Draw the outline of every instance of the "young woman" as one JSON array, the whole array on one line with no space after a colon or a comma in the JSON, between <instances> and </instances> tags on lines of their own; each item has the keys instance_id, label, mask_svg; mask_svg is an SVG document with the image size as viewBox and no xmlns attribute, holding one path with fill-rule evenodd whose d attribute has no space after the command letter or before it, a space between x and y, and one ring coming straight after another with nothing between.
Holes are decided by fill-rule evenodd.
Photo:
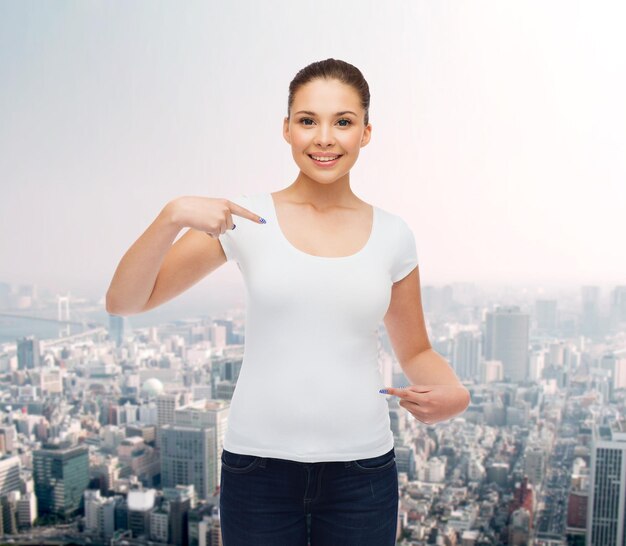
<instances>
[{"instance_id":1,"label":"young woman","mask_svg":"<svg viewBox=\"0 0 626 546\"><path fill-rule=\"evenodd\" d=\"M417 254L413 233L402 217L358 199L350 187L350 171L371 136L368 85L359 70L349 63L331 58L302 68L291 82L283 133L300 173L292 183L279 191L217 198L184 196L172 200L122 258L107 294L107 311L121 316L150 310L182 293L228 260L235 260L244 278L247 297L246 332L244 360L233 396L221 458L220 516L223 544L229 546L310 546L392 546L396 543L399 494L393 437L385 393L399 396L401 405L420 421L430 425L462 413L469 403L469 394L446 361L431 348L422 312ZM383 390L377 356L377 331L383 320L398 361L412 385L408 388ZM182 228L190 228L174 245L173 241ZM393 191L393 181L385 180L385 186Z\"/></svg>"}]
</instances>

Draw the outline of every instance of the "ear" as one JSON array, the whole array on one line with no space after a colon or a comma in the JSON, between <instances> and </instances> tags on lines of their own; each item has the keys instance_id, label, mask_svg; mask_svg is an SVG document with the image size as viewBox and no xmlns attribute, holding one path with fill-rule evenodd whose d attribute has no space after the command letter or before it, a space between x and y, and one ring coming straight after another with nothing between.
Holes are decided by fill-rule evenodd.
<instances>
[{"instance_id":1,"label":"ear","mask_svg":"<svg viewBox=\"0 0 626 546\"><path fill-rule=\"evenodd\" d=\"M371 123L368 123L368 124L364 130L363 136L361 142L361 147L362 147L366 146L369 142L371 138L371 133L372 127Z\"/></svg>"},{"instance_id":2,"label":"ear","mask_svg":"<svg viewBox=\"0 0 626 546\"><path fill-rule=\"evenodd\" d=\"M289 122L289 121L288 117L285 117L283 121L283 136L286 141L286 142L290 144Z\"/></svg>"}]
</instances>

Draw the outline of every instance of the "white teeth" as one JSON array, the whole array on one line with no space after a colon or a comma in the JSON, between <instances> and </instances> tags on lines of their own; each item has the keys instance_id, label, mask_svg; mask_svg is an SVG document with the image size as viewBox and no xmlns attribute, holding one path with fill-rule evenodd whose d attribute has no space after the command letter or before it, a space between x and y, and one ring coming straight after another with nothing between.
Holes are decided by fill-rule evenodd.
<instances>
[{"instance_id":1,"label":"white teeth","mask_svg":"<svg viewBox=\"0 0 626 546\"><path fill-rule=\"evenodd\" d=\"M332 161L338 158L340 156L328 157L322 157L310 156L314 159L318 161L324 162L327 161Z\"/></svg>"}]
</instances>

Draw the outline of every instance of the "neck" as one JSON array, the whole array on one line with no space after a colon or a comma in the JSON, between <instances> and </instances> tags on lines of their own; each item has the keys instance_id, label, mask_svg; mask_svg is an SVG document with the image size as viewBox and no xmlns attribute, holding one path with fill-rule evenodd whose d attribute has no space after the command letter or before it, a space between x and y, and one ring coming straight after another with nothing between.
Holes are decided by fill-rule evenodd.
<instances>
[{"instance_id":1,"label":"neck","mask_svg":"<svg viewBox=\"0 0 626 546\"><path fill-rule=\"evenodd\" d=\"M359 200L353 192L350 186L349 173L334 181L324 182L319 182L306 175L301 171L295 181L281 192L283 196L291 201L299 203L307 203L312 205L316 208L322 210L335 207L352 207L356 205Z\"/></svg>"}]
</instances>

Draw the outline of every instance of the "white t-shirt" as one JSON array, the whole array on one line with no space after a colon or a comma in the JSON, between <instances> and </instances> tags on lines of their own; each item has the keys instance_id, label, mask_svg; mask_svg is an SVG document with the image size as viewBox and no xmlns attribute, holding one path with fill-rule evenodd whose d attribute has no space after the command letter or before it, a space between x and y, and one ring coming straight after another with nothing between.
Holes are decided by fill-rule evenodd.
<instances>
[{"instance_id":1,"label":"white t-shirt","mask_svg":"<svg viewBox=\"0 0 626 546\"><path fill-rule=\"evenodd\" d=\"M232 452L306 462L345 461L382 455L394 446L386 397L378 391L384 386L378 363L378 328L389 306L392 284L409 274L418 264L414 233L400 216L375 206L373 227L368 242L357 253L344 257L319 257L300 251L288 241L278 225L273 198L269 192L228 197L234 202L263 217L267 223L262 224L233 215L236 228L218 236L228 260L235 260L243 276L246 293L245 346L241 370L232 399L223 447Z\"/></svg>"}]
</instances>

